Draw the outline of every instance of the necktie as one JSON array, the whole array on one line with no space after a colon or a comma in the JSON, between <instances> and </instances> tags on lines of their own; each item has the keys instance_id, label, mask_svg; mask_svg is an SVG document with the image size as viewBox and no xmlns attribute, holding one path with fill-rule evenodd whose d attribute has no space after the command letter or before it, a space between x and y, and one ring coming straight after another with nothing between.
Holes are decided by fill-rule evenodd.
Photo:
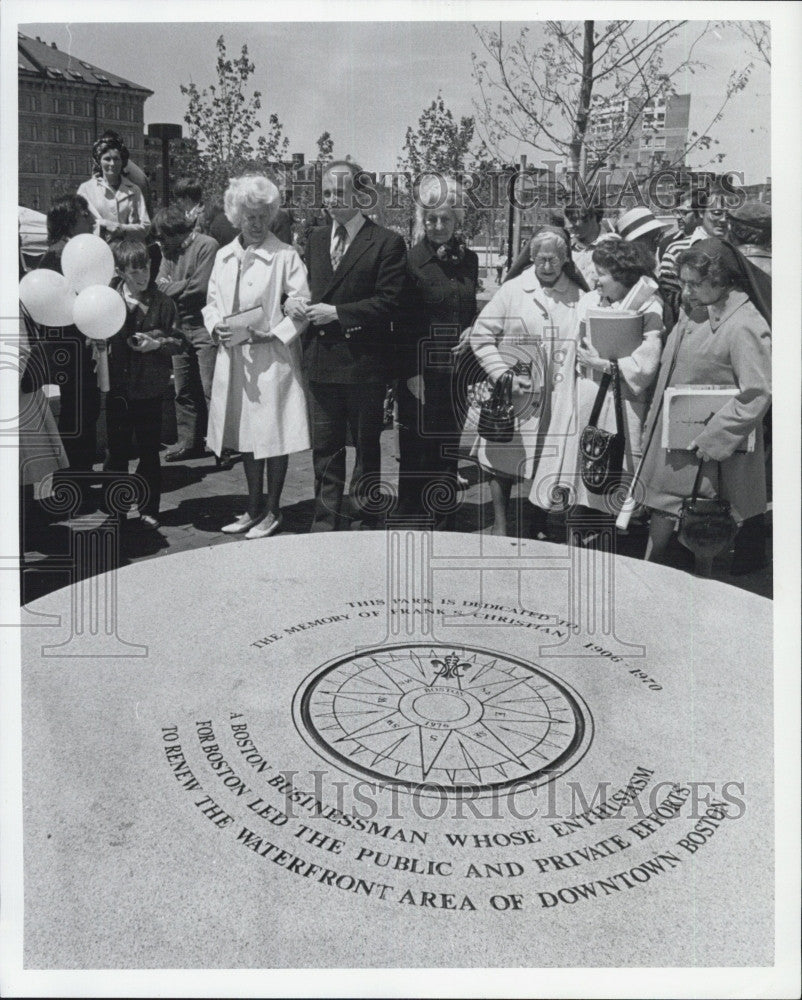
<instances>
[{"instance_id":1,"label":"necktie","mask_svg":"<svg viewBox=\"0 0 802 1000\"><path fill-rule=\"evenodd\" d=\"M331 261L333 270L336 271L339 266L345 251L345 247L347 236L347 230L343 224L338 224L335 233L335 239L331 254Z\"/></svg>"}]
</instances>

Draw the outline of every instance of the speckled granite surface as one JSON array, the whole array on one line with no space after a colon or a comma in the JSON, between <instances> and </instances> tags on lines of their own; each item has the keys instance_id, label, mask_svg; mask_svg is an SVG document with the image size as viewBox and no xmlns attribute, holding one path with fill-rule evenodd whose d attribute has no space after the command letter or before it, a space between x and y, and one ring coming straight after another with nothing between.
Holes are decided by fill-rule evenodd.
<instances>
[{"instance_id":1,"label":"speckled granite surface","mask_svg":"<svg viewBox=\"0 0 802 1000\"><path fill-rule=\"evenodd\" d=\"M31 611L61 617L61 626L25 630L23 640L25 968L88 969L473 966L737 966L769 964L773 953L773 872L771 603L742 591L624 558L609 563L598 553L471 535L401 536L365 533L283 537L149 561L42 598Z\"/></svg>"}]
</instances>

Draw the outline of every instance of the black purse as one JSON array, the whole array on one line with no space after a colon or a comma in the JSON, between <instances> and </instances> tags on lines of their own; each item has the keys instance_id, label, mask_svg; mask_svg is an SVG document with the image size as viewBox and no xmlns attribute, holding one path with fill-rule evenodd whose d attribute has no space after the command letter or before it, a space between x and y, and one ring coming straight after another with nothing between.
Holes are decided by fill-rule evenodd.
<instances>
[{"instance_id":1,"label":"black purse","mask_svg":"<svg viewBox=\"0 0 802 1000\"><path fill-rule=\"evenodd\" d=\"M587 426L583 429L580 439L581 478L588 491L595 494L603 494L619 485L623 466L625 443L623 416L617 363L612 361L611 372L603 375ZM606 394L612 381L616 422L616 432L612 433L596 427Z\"/></svg>"},{"instance_id":2,"label":"black purse","mask_svg":"<svg viewBox=\"0 0 802 1000\"><path fill-rule=\"evenodd\" d=\"M512 401L513 372L510 370L501 375L497 380L488 399L481 404L478 422L478 435L490 443L507 443L512 440L514 429L514 412Z\"/></svg>"},{"instance_id":3,"label":"black purse","mask_svg":"<svg viewBox=\"0 0 802 1000\"><path fill-rule=\"evenodd\" d=\"M723 551L733 540L737 531L737 525L732 517L730 503L718 496L713 498L704 498L698 496L703 464L700 460L693 486L691 497L683 500L681 504L678 539L682 545L696 555L712 557ZM719 487L721 490L721 465L717 462Z\"/></svg>"}]
</instances>

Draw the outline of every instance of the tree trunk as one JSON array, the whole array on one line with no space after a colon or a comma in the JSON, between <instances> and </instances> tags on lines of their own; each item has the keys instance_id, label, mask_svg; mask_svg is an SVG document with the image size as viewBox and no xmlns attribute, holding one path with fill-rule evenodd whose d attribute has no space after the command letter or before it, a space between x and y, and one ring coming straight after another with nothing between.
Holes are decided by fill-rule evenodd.
<instances>
[{"instance_id":1,"label":"tree trunk","mask_svg":"<svg viewBox=\"0 0 802 1000\"><path fill-rule=\"evenodd\" d=\"M593 83L594 53L595 46L594 35L595 21L584 21L584 36L582 70L578 109L570 147L571 171L581 175L584 166L582 155L589 118Z\"/></svg>"}]
</instances>

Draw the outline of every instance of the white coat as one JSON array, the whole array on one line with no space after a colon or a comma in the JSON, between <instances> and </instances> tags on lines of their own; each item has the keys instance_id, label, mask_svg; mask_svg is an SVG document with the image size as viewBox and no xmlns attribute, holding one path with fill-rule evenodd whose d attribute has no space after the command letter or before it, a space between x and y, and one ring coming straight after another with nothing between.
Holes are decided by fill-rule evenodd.
<instances>
[{"instance_id":1,"label":"white coat","mask_svg":"<svg viewBox=\"0 0 802 1000\"><path fill-rule=\"evenodd\" d=\"M506 444L492 444L477 436L471 453L486 470L515 478L530 478L548 457L560 447L573 413L573 368L575 361L576 305L583 291L563 273L553 287L545 288L540 286L532 266L519 276L503 284L478 317L470 334L471 348L489 376L494 377L521 361L532 374L533 392L513 396L516 418L513 440Z\"/></svg>"},{"instance_id":2,"label":"white coat","mask_svg":"<svg viewBox=\"0 0 802 1000\"><path fill-rule=\"evenodd\" d=\"M311 446L305 386L301 368L302 353L298 335L305 329L306 323L293 323L296 335L288 345L276 338L226 348L219 346L215 367L207 435L208 446L218 455L226 448L252 453L257 460L306 450ZM268 333L285 319L282 312L282 295L309 299L309 293L304 266L296 251L269 234L260 246L244 248L238 238L217 253L208 288L207 304L203 310L204 324L210 333L226 316L261 304L265 319L260 332Z\"/></svg>"}]
</instances>

